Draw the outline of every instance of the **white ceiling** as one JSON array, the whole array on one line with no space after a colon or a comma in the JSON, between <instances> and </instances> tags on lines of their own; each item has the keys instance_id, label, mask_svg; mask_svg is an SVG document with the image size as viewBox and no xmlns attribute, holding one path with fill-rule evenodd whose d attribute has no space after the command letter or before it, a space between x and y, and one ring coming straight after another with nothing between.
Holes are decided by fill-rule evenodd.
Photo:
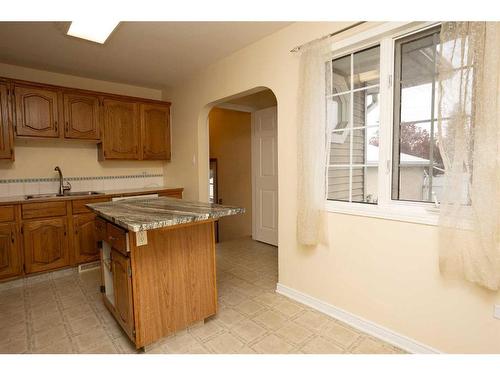
<instances>
[{"instance_id":1,"label":"white ceiling","mask_svg":"<svg viewBox=\"0 0 500 375\"><path fill-rule=\"evenodd\" d=\"M290 24L289 22L121 22L105 43L101 45L65 35L70 22L0 22L0 62L91 78L125 83L155 88L172 86L208 65Z\"/></svg>"}]
</instances>

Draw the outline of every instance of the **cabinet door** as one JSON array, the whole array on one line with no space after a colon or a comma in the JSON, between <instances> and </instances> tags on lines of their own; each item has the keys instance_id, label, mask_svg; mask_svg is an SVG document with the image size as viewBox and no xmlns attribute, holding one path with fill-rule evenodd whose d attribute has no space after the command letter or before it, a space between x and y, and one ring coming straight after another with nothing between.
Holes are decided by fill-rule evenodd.
<instances>
[{"instance_id":1,"label":"cabinet door","mask_svg":"<svg viewBox=\"0 0 500 375\"><path fill-rule=\"evenodd\" d=\"M26 273L30 273L44 271L63 267L69 265L69 255L67 243L66 218L54 218L50 219L28 221L23 224L25 260L25 267Z\"/></svg>"},{"instance_id":2,"label":"cabinet door","mask_svg":"<svg viewBox=\"0 0 500 375\"><path fill-rule=\"evenodd\" d=\"M59 137L58 118L58 92L55 90L29 86L22 86L16 85L14 89L15 103L16 135L19 136L42 137L55 138Z\"/></svg>"},{"instance_id":3,"label":"cabinet door","mask_svg":"<svg viewBox=\"0 0 500 375\"><path fill-rule=\"evenodd\" d=\"M86 262L94 261L99 259L99 250L97 244L97 240L95 220L96 216L95 214L86 214L82 215L73 215L74 237L75 260L78 264Z\"/></svg>"},{"instance_id":4,"label":"cabinet door","mask_svg":"<svg viewBox=\"0 0 500 375\"><path fill-rule=\"evenodd\" d=\"M170 115L169 106L149 104L141 104L140 108L141 122L142 150L142 159L149 160L170 160Z\"/></svg>"},{"instance_id":5,"label":"cabinet door","mask_svg":"<svg viewBox=\"0 0 500 375\"><path fill-rule=\"evenodd\" d=\"M0 224L0 279L17 276L21 273L21 265L18 242L15 223L10 223L8 224Z\"/></svg>"},{"instance_id":6,"label":"cabinet door","mask_svg":"<svg viewBox=\"0 0 500 375\"><path fill-rule=\"evenodd\" d=\"M112 249L112 266L113 282L115 306L116 311L120 324L127 332L131 337L134 327L133 308L131 275L130 262L130 258L124 256L120 253Z\"/></svg>"},{"instance_id":7,"label":"cabinet door","mask_svg":"<svg viewBox=\"0 0 500 375\"><path fill-rule=\"evenodd\" d=\"M13 159L13 147L12 143L11 130L9 122L9 114L8 110L9 106L8 104L7 85L3 84L0 84L0 159Z\"/></svg>"},{"instance_id":8,"label":"cabinet door","mask_svg":"<svg viewBox=\"0 0 500 375\"><path fill-rule=\"evenodd\" d=\"M104 99L103 106L104 116L103 153L104 159L121 159L130 160L139 159L139 136L140 138L138 115L137 104L132 102L120 101L108 99Z\"/></svg>"},{"instance_id":9,"label":"cabinet door","mask_svg":"<svg viewBox=\"0 0 500 375\"><path fill-rule=\"evenodd\" d=\"M99 131L99 98L95 96L79 94L65 93L63 94L64 108L64 117L65 125L64 134L65 138L78 139L98 140L100 136Z\"/></svg>"}]
</instances>

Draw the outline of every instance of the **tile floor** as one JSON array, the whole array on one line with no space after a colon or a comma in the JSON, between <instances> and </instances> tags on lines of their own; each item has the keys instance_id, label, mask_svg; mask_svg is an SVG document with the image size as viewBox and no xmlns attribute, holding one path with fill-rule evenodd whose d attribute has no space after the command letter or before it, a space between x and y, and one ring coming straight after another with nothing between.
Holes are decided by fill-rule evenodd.
<instances>
[{"instance_id":1,"label":"tile floor","mask_svg":"<svg viewBox=\"0 0 500 375\"><path fill-rule=\"evenodd\" d=\"M277 281L277 248L247 239L220 243L217 248L219 311L216 316L173 335L148 348L148 353L386 353L403 353L399 349L360 332L336 320L275 293L274 289ZM103 305L98 288L100 274L98 269L79 274L71 269L0 284L0 353L136 353L134 347Z\"/></svg>"}]
</instances>

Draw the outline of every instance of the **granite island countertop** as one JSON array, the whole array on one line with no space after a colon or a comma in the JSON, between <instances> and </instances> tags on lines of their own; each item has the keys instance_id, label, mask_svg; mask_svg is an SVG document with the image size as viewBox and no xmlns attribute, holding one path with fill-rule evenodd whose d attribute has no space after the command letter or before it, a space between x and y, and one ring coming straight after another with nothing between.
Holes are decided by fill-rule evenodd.
<instances>
[{"instance_id":1,"label":"granite island countertop","mask_svg":"<svg viewBox=\"0 0 500 375\"><path fill-rule=\"evenodd\" d=\"M149 230L181 224L219 218L244 213L246 209L238 207L199 202L167 197L159 197L157 198L136 198L118 201L110 202L87 204L86 206L104 218L127 230L135 232Z\"/></svg>"}]
</instances>

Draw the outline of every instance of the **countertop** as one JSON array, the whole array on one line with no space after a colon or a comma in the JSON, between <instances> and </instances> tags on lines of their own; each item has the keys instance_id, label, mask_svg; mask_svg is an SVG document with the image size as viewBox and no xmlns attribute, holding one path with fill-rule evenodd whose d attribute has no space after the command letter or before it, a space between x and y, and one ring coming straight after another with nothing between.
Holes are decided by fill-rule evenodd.
<instances>
[{"instance_id":1,"label":"countertop","mask_svg":"<svg viewBox=\"0 0 500 375\"><path fill-rule=\"evenodd\" d=\"M157 198L137 198L120 201L89 204L86 205L99 215L125 229L135 232L149 230L181 224L212 219L244 213L245 209L240 207L212 204L167 197L161 197Z\"/></svg>"},{"instance_id":2,"label":"countertop","mask_svg":"<svg viewBox=\"0 0 500 375\"><path fill-rule=\"evenodd\" d=\"M184 188L177 187L159 186L157 187L134 188L128 189L121 189L113 190L99 191L99 194L90 195L72 196L65 196L53 197L30 199L26 199L25 195L9 196L0 196L0 205L10 204L27 203L34 203L50 201L70 200L81 199L88 199L101 197L106 196L118 196L124 194L131 194L135 193L142 194L150 192L155 192L167 190L179 190Z\"/></svg>"}]
</instances>

